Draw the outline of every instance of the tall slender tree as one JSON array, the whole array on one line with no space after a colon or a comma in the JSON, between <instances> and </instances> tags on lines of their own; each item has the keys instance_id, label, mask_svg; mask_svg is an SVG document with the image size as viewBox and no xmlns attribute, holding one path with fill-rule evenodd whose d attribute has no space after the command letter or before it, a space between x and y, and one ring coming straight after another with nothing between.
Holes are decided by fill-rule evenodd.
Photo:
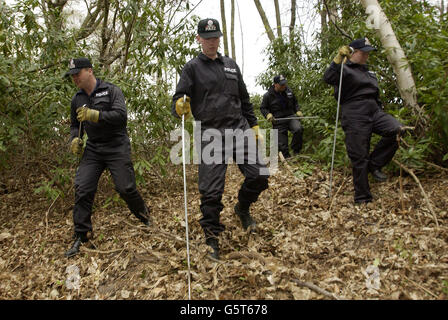
<instances>
[{"instance_id":1,"label":"tall slender tree","mask_svg":"<svg viewBox=\"0 0 448 320\"><path fill-rule=\"evenodd\" d=\"M268 37L271 42L275 40L275 36L270 25L265 12L259 0L254 0L254 2L261 18L266 31Z\"/></svg>"},{"instance_id":2,"label":"tall slender tree","mask_svg":"<svg viewBox=\"0 0 448 320\"><path fill-rule=\"evenodd\" d=\"M277 34L280 39L282 36L282 31L281 18L280 13L279 4L278 0L274 0L274 3L276 16L277 30Z\"/></svg>"},{"instance_id":3,"label":"tall slender tree","mask_svg":"<svg viewBox=\"0 0 448 320\"><path fill-rule=\"evenodd\" d=\"M231 41L232 57L235 61L236 60L236 56L235 41L234 33L235 19L235 0L231 0L231 35L230 39Z\"/></svg>"},{"instance_id":4,"label":"tall slender tree","mask_svg":"<svg viewBox=\"0 0 448 320\"><path fill-rule=\"evenodd\" d=\"M296 20L296 15L297 5L296 0L291 0L291 16L289 28L290 39L290 43L292 40L292 36L294 31Z\"/></svg>"},{"instance_id":5,"label":"tall slender tree","mask_svg":"<svg viewBox=\"0 0 448 320\"><path fill-rule=\"evenodd\" d=\"M273 42L276 38L276 37L271 27L265 11L259 0L254 0L254 2L263 24L270 42ZM297 4L296 0L291 0L291 7L290 11L291 15L291 18L289 26L289 35L290 41L292 41L292 37L295 26L296 20L296 16ZM279 2L278 0L274 0L275 11L276 17L276 26L277 32L276 32L278 39L283 37L281 17Z\"/></svg>"},{"instance_id":6,"label":"tall slender tree","mask_svg":"<svg viewBox=\"0 0 448 320\"><path fill-rule=\"evenodd\" d=\"M222 25L223 40L224 46L224 54L227 56L229 56L229 49L228 45L227 28L226 20L225 7L225 2L224 0L220 0L221 17Z\"/></svg>"}]
</instances>

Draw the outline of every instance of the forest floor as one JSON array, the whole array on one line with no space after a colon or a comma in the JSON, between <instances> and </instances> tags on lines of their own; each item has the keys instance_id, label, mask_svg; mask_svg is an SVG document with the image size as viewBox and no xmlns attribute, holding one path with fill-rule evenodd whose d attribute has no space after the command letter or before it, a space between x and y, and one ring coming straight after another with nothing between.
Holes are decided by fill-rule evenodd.
<instances>
[{"instance_id":1,"label":"forest floor","mask_svg":"<svg viewBox=\"0 0 448 320\"><path fill-rule=\"evenodd\" d=\"M308 175L296 170L301 166L292 159L288 164L280 163L278 172L269 178L269 188L250 209L258 224L257 234L244 233L233 209L243 177L235 164L229 165L223 201L225 208L221 214L221 220L227 227L220 237L221 261L217 262L207 258L207 249L199 223L201 216L199 209L200 196L197 187L197 170L195 166L188 167L188 197L191 268L191 299L448 299L448 175L446 171L434 171L418 177L428 197L433 214L416 181L410 175L392 176L384 183L370 183L376 201L366 205L354 206L351 173L347 170L335 172L332 199L328 198L328 172L316 168ZM44 195L33 193L44 177L30 175L23 181L10 176L4 178L0 201L0 299L188 299L187 254L185 236L183 187L180 169L175 167L163 181L156 176L148 177L148 183L138 188L152 209L153 225L149 228L142 225L118 198L107 173L100 180L93 217L94 238L82 247L80 255L66 259L63 254L72 244L73 188L69 197L51 202Z\"/></svg>"}]
</instances>

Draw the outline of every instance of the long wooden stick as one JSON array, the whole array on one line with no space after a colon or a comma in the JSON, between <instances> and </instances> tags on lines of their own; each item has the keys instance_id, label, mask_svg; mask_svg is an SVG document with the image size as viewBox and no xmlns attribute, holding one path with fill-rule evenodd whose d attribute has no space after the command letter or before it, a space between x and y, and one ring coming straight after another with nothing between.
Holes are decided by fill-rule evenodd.
<instances>
[{"instance_id":1,"label":"long wooden stick","mask_svg":"<svg viewBox=\"0 0 448 320\"><path fill-rule=\"evenodd\" d=\"M404 277L404 278L413 284L417 287L421 289L432 296L436 298L438 298L438 296L429 290L424 287L420 285L414 281L405 276Z\"/></svg>"},{"instance_id":2,"label":"long wooden stick","mask_svg":"<svg viewBox=\"0 0 448 320\"><path fill-rule=\"evenodd\" d=\"M410 174L417 183L423 195L427 205L433 217L437 227L439 227L438 221L428 197L421 184L419 180L415 174L414 174L413 170L408 168L399 162L395 160L393 160L396 164L400 166L400 168L403 168L406 172Z\"/></svg>"},{"instance_id":3,"label":"long wooden stick","mask_svg":"<svg viewBox=\"0 0 448 320\"><path fill-rule=\"evenodd\" d=\"M329 292L317 286L312 283L308 282L303 282L296 279L291 279L291 281L302 287L305 287L310 289L318 293L328 297L332 299L339 300L341 300L341 298L336 295Z\"/></svg>"},{"instance_id":4,"label":"long wooden stick","mask_svg":"<svg viewBox=\"0 0 448 320\"><path fill-rule=\"evenodd\" d=\"M433 163L423 160L424 163L442 171L448 172L448 169L437 165Z\"/></svg>"}]
</instances>

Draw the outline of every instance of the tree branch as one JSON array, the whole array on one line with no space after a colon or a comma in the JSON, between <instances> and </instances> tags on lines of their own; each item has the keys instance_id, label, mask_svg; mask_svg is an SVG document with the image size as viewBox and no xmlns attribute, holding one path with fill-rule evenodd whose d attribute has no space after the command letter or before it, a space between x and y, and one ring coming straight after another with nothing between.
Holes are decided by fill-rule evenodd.
<instances>
[{"instance_id":1,"label":"tree branch","mask_svg":"<svg viewBox=\"0 0 448 320\"><path fill-rule=\"evenodd\" d=\"M413 170L408 168L404 165L394 159L393 161L398 165L404 170L411 175L418 185L423 195L426 202L428 208L432 215L434 219L434 221L437 227L439 227L438 221L436 216L433 210L432 206L428 197L421 184L419 180L414 173Z\"/></svg>"},{"instance_id":2,"label":"tree branch","mask_svg":"<svg viewBox=\"0 0 448 320\"><path fill-rule=\"evenodd\" d=\"M267 34L269 39L271 42L275 40L275 36L274 34L267 18L264 10L259 0L254 0L254 2L261 18Z\"/></svg>"},{"instance_id":3,"label":"tree branch","mask_svg":"<svg viewBox=\"0 0 448 320\"><path fill-rule=\"evenodd\" d=\"M327 4L326 0L322 0L324 4L328 14L330 18L330 20L336 28L342 35L346 37L352 41L353 39L348 33L343 30L337 25L335 21L337 17L336 18L329 9ZM330 15L331 15L335 18L333 19L331 19Z\"/></svg>"},{"instance_id":4,"label":"tree branch","mask_svg":"<svg viewBox=\"0 0 448 320\"><path fill-rule=\"evenodd\" d=\"M338 300L342 300L338 296L327 291L317 286L312 283L308 282L303 282L296 279L292 279L291 281L302 287L305 287L310 289L318 293L328 297L332 299Z\"/></svg>"}]
</instances>

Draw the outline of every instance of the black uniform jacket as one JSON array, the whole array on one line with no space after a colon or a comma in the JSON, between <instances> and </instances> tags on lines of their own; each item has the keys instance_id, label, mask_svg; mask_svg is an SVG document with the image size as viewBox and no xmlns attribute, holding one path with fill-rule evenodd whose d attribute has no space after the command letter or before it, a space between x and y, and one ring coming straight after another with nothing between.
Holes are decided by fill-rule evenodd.
<instances>
[{"instance_id":1,"label":"black uniform jacket","mask_svg":"<svg viewBox=\"0 0 448 320\"><path fill-rule=\"evenodd\" d=\"M97 79L97 84L94 90L90 96L83 90L79 90L72 99L71 108L71 140L78 136L80 123L77 119L76 109L86 104L86 107L100 111L98 123L87 121L82 122L81 138L85 129L88 136L87 145L101 145L125 140L129 140L126 129L127 121L127 111L124 96L120 88L110 83Z\"/></svg>"},{"instance_id":2,"label":"black uniform jacket","mask_svg":"<svg viewBox=\"0 0 448 320\"><path fill-rule=\"evenodd\" d=\"M340 101L342 105L358 100L371 99L376 100L381 109L381 102L379 99L379 90L377 77L374 72L368 70L368 65L355 64L349 60L344 64L341 93L341 97ZM325 82L334 86L334 95L337 100L338 95L340 76L341 65L332 62L328 69L326 70L323 78Z\"/></svg>"},{"instance_id":3,"label":"black uniform jacket","mask_svg":"<svg viewBox=\"0 0 448 320\"><path fill-rule=\"evenodd\" d=\"M264 95L260 108L261 113L266 117L268 113L272 113L275 118L279 118L286 117L290 116L298 112L300 108L294 94L288 86L284 92L277 93L274 88L273 84L269 89Z\"/></svg>"},{"instance_id":4,"label":"black uniform jacket","mask_svg":"<svg viewBox=\"0 0 448 320\"><path fill-rule=\"evenodd\" d=\"M218 57L214 61L201 52L198 56L187 62L182 71L180 79L173 97L172 110L172 114L176 116L175 105L177 99L183 97L185 94L191 98L190 102L192 113L196 121L201 121L201 129L215 128L221 130L228 128L237 129L235 128L247 129L247 123L251 127L257 125L257 119L254 114L253 107L239 68L235 61L228 57L218 53Z\"/></svg>"}]
</instances>

